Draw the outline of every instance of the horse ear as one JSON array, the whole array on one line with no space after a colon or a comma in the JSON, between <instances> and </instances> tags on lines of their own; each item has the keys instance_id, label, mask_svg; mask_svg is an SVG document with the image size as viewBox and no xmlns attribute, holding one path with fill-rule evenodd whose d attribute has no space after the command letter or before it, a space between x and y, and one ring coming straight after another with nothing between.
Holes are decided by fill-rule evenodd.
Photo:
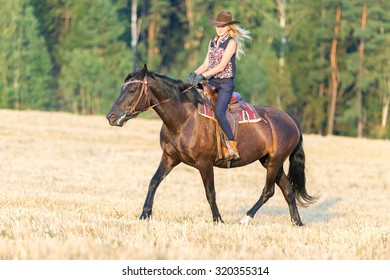
<instances>
[{"instance_id":1,"label":"horse ear","mask_svg":"<svg viewBox=\"0 0 390 280\"><path fill-rule=\"evenodd\" d=\"M140 71L140 68L138 64L135 64L134 67L134 72L136 72Z\"/></svg>"},{"instance_id":2,"label":"horse ear","mask_svg":"<svg viewBox=\"0 0 390 280\"><path fill-rule=\"evenodd\" d=\"M145 63L144 66L142 70L141 71L142 75L144 76L147 72L148 71L147 66Z\"/></svg>"}]
</instances>

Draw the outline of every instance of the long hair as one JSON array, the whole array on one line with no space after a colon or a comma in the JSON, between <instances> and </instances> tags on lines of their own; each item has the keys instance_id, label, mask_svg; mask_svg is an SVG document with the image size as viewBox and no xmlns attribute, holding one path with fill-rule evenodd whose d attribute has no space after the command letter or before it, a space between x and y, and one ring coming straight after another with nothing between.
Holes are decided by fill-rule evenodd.
<instances>
[{"instance_id":1,"label":"long hair","mask_svg":"<svg viewBox=\"0 0 390 280\"><path fill-rule=\"evenodd\" d=\"M229 28L229 35L233 38L234 38L237 44L237 49L236 53L237 59L240 59L241 56L245 54L244 49L244 42L246 39L251 40L252 40L252 38L250 34L250 31L243 28L237 25L230 25Z\"/></svg>"}]
</instances>

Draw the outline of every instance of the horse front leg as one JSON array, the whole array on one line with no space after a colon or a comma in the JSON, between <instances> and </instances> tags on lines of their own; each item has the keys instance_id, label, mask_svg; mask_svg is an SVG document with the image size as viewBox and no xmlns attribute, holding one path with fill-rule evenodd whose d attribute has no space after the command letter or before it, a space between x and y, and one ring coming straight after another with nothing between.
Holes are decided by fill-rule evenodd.
<instances>
[{"instance_id":1,"label":"horse front leg","mask_svg":"<svg viewBox=\"0 0 390 280\"><path fill-rule=\"evenodd\" d=\"M151 218L154 199L155 194L158 187L162 181L179 162L165 154L163 154L158 168L155 173L150 182L147 195L145 201L140 219L143 220Z\"/></svg>"},{"instance_id":2,"label":"horse front leg","mask_svg":"<svg viewBox=\"0 0 390 280\"><path fill-rule=\"evenodd\" d=\"M209 203L211 210L213 218L214 223L223 223L223 221L219 212L216 202L216 195L214 183L214 174L213 165L209 166L203 167L199 169L205 189L207 199Z\"/></svg>"}]
</instances>

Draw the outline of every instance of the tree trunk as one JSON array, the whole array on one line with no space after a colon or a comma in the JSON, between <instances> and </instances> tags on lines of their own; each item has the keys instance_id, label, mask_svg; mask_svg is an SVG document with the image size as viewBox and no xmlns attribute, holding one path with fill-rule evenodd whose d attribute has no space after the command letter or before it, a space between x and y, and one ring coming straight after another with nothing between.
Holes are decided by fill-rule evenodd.
<instances>
[{"instance_id":1,"label":"tree trunk","mask_svg":"<svg viewBox=\"0 0 390 280\"><path fill-rule=\"evenodd\" d=\"M383 65L383 70L382 68L384 83L382 99L382 108L381 123L381 127L384 131L387 125L387 121L389 113L390 101L390 77L389 73L388 68ZM381 34L383 35L385 31L386 30L382 27L380 30ZM386 50L388 49L388 45L387 44Z\"/></svg>"},{"instance_id":2,"label":"tree trunk","mask_svg":"<svg viewBox=\"0 0 390 280\"><path fill-rule=\"evenodd\" d=\"M187 0L185 1L186 5L186 14L190 30L193 30L194 26L194 19L193 0Z\"/></svg>"},{"instance_id":3,"label":"tree trunk","mask_svg":"<svg viewBox=\"0 0 390 280\"><path fill-rule=\"evenodd\" d=\"M138 38L137 18L137 0L133 0L132 2L131 13L131 57L132 63L130 64L134 65L136 61L135 62L136 54L136 49Z\"/></svg>"},{"instance_id":4,"label":"tree trunk","mask_svg":"<svg viewBox=\"0 0 390 280\"><path fill-rule=\"evenodd\" d=\"M83 88L81 88L79 92L80 96L80 100L81 112L82 115L85 115L87 111L87 99L86 94Z\"/></svg>"},{"instance_id":5,"label":"tree trunk","mask_svg":"<svg viewBox=\"0 0 390 280\"><path fill-rule=\"evenodd\" d=\"M383 91L382 109L382 115L381 126L384 130L387 124L387 120L389 111L390 101L390 80L387 76L385 83L386 82L387 87L386 85L384 92ZM384 75L386 75L385 72Z\"/></svg>"},{"instance_id":6,"label":"tree trunk","mask_svg":"<svg viewBox=\"0 0 390 280\"><path fill-rule=\"evenodd\" d=\"M23 109L21 108L22 94L23 94L20 89L21 73L20 69L22 68L21 66L23 59L23 26L21 25L20 24L19 28L17 24L13 26L13 32L17 34L16 43L14 53L16 63L15 64L16 67L13 67L13 81L12 85L14 94L13 99L14 97L14 101L13 105L16 110ZM16 20L15 23L17 22Z\"/></svg>"},{"instance_id":7,"label":"tree trunk","mask_svg":"<svg viewBox=\"0 0 390 280\"><path fill-rule=\"evenodd\" d=\"M152 18L150 21L148 31L148 52L147 61L150 66L151 69L154 69L154 64L152 63L154 54L155 52L155 47L156 41L155 43L156 33L156 24L155 19Z\"/></svg>"},{"instance_id":8,"label":"tree trunk","mask_svg":"<svg viewBox=\"0 0 390 280\"><path fill-rule=\"evenodd\" d=\"M185 0L186 10L186 15L188 23L189 29L189 35L187 39L184 44L184 48L187 52L192 54L188 56L188 66L191 68L196 68L199 63L199 47L201 40L203 36L204 27L201 25L197 27L195 26L195 22L197 22L201 16L201 12L195 10L194 5L196 6L196 3L194 3L194 0Z\"/></svg>"},{"instance_id":9,"label":"tree trunk","mask_svg":"<svg viewBox=\"0 0 390 280\"><path fill-rule=\"evenodd\" d=\"M158 0L153 0L151 4L152 6L151 11L152 9L152 11L149 18L148 35L148 43L147 64L150 66L149 69L158 69L159 65L158 67L159 55L160 51L158 47L158 40L157 36L158 36L160 30L159 21L161 17L161 11L158 10L158 5L157 7Z\"/></svg>"},{"instance_id":10,"label":"tree trunk","mask_svg":"<svg viewBox=\"0 0 390 280\"><path fill-rule=\"evenodd\" d=\"M324 92L326 91L325 84L325 80L321 80L319 84L318 94L321 100L323 100L326 93ZM320 57L321 65L325 65L325 51L324 42L321 41L320 44L321 48ZM321 19L323 22L326 15L326 13L325 0L322 0L321 5ZM319 125L317 128L317 133L321 135L323 134L323 129L324 129L323 125ZM321 77L325 77L327 75L324 73L324 69L322 67L321 72Z\"/></svg>"},{"instance_id":11,"label":"tree trunk","mask_svg":"<svg viewBox=\"0 0 390 280\"><path fill-rule=\"evenodd\" d=\"M334 37L332 41L331 51L330 55L331 65L331 100L328 109L327 135L332 135L334 130L334 121L336 109L337 95L338 87L340 82L339 79L339 73L337 61L337 54L338 36L340 31L341 13L341 4L340 1L336 10L336 20L334 28Z\"/></svg>"},{"instance_id":12,"label":"tree trunk","mask_svg":"<svg viewBox=\"0 0 390 280\"><path fill-rule=\"evenodd\" d=\"M284 54L286 42L287 40L284 33L285 32L286 24L286 14L285 10L286 6L285 0L276 0L278 11L279 17L279 21L280 29L281 27L283 33L282 35L280 47L279 52L278 74L279 78L278 78L280 82L284 81L285 79L284 75L285 57L285 52ZM281 96L279 92L278 91L276 98L276 107L282 109Z\"/></svg>"},{"instance_id":13,"label":"tree trunk","mask_svg":"<svg viewBox=\"0 0 390 280\"><path fill-rule=\"evenodd\" d=\"M357 108L358 116L357 133L357 137L360 138L363 136L364 123L363 120L363 94L362 89L359 88L357 92ZM363 37L360 38L359 51L360 62L359 73L359 77L363 76L365 72L364 62L364 58L365 42ZM361 28L363 30L365 30L367 21L367 4L368 3L364 2L362 11Z\"/></svg>"}]
</instances>

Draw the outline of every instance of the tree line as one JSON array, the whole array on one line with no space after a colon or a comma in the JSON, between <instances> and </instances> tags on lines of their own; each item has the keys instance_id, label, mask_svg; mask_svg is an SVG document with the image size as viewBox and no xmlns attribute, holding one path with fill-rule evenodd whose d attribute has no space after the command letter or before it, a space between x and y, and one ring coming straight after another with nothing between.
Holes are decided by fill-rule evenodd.
<instances>
[{"instance_id":1,"label":"tree line","mask_svg":"<svg viewBox=\"0 0 390 280\"><path fill-rule=\"evenodd\" d=\"M184 0L0 0L0 108L58 111L67 111L79 114L105 114L117 96L124 78L132 70L135 63L142 65L146 63L149 69L174 78L185 80L190 72L204 61L209 41L216 34L214 28L209 22L209 18L224 10L229 10L245 29L250 30L253 40L245 45L246 54L237 63L236 90L253 104L274 106L298 116L305 133L382 138L390 138L389 119L390 93L390 2L386 0L248 0L234 1Z\"/></svg>"}]
</instances>

